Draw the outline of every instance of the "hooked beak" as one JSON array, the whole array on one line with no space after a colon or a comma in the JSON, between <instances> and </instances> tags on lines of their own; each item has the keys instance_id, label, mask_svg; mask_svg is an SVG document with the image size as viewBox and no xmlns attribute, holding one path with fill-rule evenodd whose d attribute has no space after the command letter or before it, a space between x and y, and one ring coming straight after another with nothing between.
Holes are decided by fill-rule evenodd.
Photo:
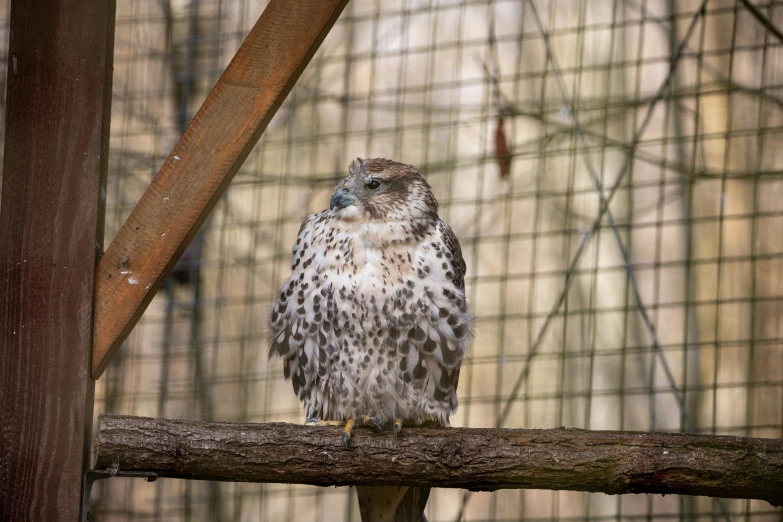
<instances>
[{"instance_id":1,"label":"hooked beak","mask_svg":"<svg viewBox=\"0 0 783 522\"><path fill-rule=\"evenodd\" d=\"M332 195L330 202L330 211L336 208L341 209L354 204L356 200L356 198L348 193L346 189L341 189L336 192Z\"/></svg>"}]
</instances>

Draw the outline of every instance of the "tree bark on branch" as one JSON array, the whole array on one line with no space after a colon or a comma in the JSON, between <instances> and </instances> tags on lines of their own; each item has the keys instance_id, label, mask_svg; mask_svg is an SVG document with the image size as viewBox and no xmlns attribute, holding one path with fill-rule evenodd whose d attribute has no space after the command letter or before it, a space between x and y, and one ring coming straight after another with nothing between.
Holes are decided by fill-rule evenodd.
<instances>
[{"instance_id":1,"label":"tree bark on branch","mask_svg":"<svg viewBox=\"0 0 783 522\"><path fill-rule=\"evenodd\" d=\"M206 480L291 483L325 486L368 485L399 485L488 490L524 488L600 492L611 494L642 493L692 495L765 500L775 506L783 505L783 440L689 434L592 431L577 429L525 430L458 428L405 428L396 441L390 431L380 433L367 429L356 429L347 450L342 447L340 427L285 424L219 423L107 415L101 416L94 448L96 469L112 468L127 471L152 471L163 477Z\"/></svg>"}]
</instances>

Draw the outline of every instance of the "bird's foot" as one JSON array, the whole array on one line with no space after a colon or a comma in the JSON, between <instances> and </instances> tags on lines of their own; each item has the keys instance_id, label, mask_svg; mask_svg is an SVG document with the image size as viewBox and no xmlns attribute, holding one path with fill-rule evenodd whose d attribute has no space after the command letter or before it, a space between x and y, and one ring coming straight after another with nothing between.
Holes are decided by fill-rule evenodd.
<instances>
[{"instance_id":1,"label":"bird's foot","mask_svg":"<svg viewBox=\"0 0 783 522\"><path fill-rule=\"evenodd\" d=\"M362 422L366 425L370 425L376 428L379 432L383 432L383 427L377 420L370 416L365 416Z\"/></svg>"},{"instance_id":2,"label":"bird's foot","mask_svg":"<svg viewBox=\"0 0 783 522\"><path fill-rule=\"evenodd\" d=\"M402 429L402 422L400 418L395 418L393 429L395 439L399 437L398 436Z\"/></svg>"},{"instance_id":3,"label":"bird's foot","mask_svg":"<svg viewBox=\"0 0 783 522\"><path fill-rule=\"evenodd\" d=\"M348 441L350 440L354 427L355 422L352 418L348 420L342 434L342 441L343 445L347 450L348 446Z\"/></svg>"},{"instance_id":4,"label":"bird's foot","mask_svg":"<svg viewBox=\"0 0 783 522\"><path fill-rule=\"evenodd\" d=\"M336 426L342 424L337 420L326 420L315 417L310 417L305 421L305 425L310 426Z\"/></svg>"},{"instance_id":5,"label":"bird's foot","mask_svg":"<svg viewBox=\"0 0 783 522\"><path fill-rule=\"evenodd\" d=\"M343 431L342 436L342 441L345 448L349 447L348 446L348 442L352 435L354 429L356 425L356 421L351 418L347 422ZM377 420L371 416L364 416L361 421L362 425L372 426L380 432L383 431L383 427L381 423Z\"/></svg>"}]
</instances>

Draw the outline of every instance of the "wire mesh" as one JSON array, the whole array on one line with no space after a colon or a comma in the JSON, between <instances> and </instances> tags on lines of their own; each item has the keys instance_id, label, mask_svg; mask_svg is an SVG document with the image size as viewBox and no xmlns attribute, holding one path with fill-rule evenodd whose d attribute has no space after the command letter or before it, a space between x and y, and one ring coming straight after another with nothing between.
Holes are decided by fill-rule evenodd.
<instances>
[{"instance_id":1,"label":"wire mesh","mask_svg":"<svg viewBox=\"0 0 783 522\"><path fill-rule=\"evenodd\" d=\"M303 422L303 413L276 360L266 361L265 311L289 271L290 249L304 215L325 208L332 189L354 157L387 157L418 166L435 190L442 215L460 238L468 267L467 294L478 316L477 333L462 371L455 426L688 431L783 438L783 154L776 144L783 129L783 2L636 0L375 0L350 3L172 275L97 385L96 412L211 420ZM118 3L115 54L106 240L110 242L266 4L242 0L130 0ZM93 511L99 520L360 520L352 489L161 480L153 484L116 478L99 483L93 494ZM652 495L612 496L591 493L509 490L486 494L436 489L426 510L430 521L481 520L669 520L782 521L783 512L763 502ZM5 3L1 41L8 42L8 7Z\"/></svg>"}]
</instances>

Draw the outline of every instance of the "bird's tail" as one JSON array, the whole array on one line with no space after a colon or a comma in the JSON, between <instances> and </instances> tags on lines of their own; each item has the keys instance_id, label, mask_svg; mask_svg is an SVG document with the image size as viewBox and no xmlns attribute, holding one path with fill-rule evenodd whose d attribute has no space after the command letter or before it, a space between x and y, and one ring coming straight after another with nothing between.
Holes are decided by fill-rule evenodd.
<instances>
[{"instance_id":1,"label":"bird's tail","mask_svg":"<svg viewBox=\"0 0 783 522\"><path fill-rule=\"evenodd\" d=\"M356 486L362 522L427 522L424 513L430 491L430 487L382 486Z\"/></svg>"}]
</instances>

